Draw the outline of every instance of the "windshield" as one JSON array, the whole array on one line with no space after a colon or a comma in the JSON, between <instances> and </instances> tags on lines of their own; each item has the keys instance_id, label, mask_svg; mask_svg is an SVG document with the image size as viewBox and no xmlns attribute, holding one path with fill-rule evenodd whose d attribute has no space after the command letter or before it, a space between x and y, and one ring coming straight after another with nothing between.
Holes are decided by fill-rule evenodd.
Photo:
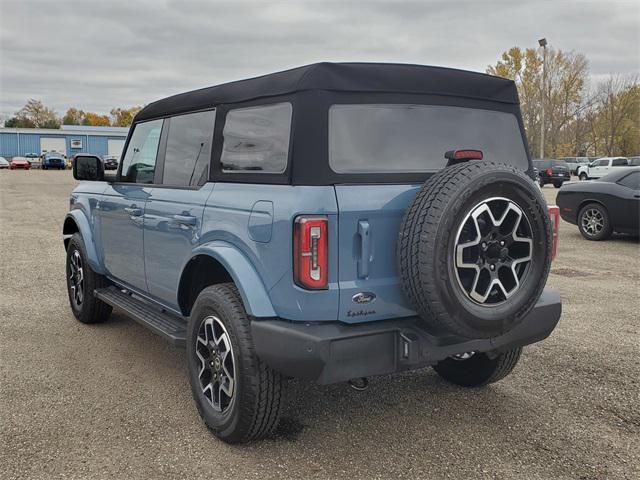
<instances>
[{"instance_id":1,"label":"windshield","mask_svg":"<svg viewBox=\"0 0 640 480\"><path fill-rule=\"evenodd\" d=\"M353 105L333 105L329 111L329 164L336 173L388 173L411 172L434 172L446 167L447 161L443 156L447 151L459 149L472 149L481 150L485 159L509 163L524 170L528 168L528 160L521 132L516 116L510 113L461 107L446 106L392 104L357 104Z\"/></svg>"}]
</instances>

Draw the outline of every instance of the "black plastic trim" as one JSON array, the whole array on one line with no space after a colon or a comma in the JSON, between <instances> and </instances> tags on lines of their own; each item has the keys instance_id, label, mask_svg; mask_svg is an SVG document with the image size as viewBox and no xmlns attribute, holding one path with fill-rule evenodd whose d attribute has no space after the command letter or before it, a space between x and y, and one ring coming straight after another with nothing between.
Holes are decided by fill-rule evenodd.
<instances>
[{"instance_id":1,"label":"black plastic trim","mask_svg":"<svg viewBox=\"0 0 640 480\"><path fill-rule=\"evenodd\" d=\"M522 322L509 332L494 338L469 340L451 336L435 336L424 330L422 318L413 317L351 325L338 322L314 323L293 322L278 319L266 320L254 320L251 325L254 345L258 356L271 367L285 375L310 379L322 384L330 384L361 377L386 374L433 365L454 354L469 352L498 352L540 341L549 336L559 322L562 307L559 293L552 289L545 289L535 307Z\"/></svg>"}]
</instances>

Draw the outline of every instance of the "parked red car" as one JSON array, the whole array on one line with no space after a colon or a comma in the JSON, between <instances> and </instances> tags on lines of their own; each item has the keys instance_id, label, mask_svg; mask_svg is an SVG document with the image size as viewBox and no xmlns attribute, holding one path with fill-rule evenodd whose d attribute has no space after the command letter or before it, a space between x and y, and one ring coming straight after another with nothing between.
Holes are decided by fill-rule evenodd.
<instances>
[{"instance_id":1,"label":"parked red car","mask_svg":"<svg viewBox=\"0 0 640 480\"><path fill-rule=\"evenodd\" d=\"M22 169L29 170L31 167L31 165L27 158L23 157L15 157L11 160L10 165L10 169Z\"/></svg>"}]
</instances>

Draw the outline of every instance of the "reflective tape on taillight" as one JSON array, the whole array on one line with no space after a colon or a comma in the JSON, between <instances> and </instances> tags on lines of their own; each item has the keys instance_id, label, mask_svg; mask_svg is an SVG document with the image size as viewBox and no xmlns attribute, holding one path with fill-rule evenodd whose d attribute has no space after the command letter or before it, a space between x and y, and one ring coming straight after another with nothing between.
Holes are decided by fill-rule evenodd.
<instances>
[{"instance_id":1,"label":"reflective tape on taillight","mask_svg":"<svg viewBox=\"0 0 640 480\"><path fill-rule=\"evenodd\" d=\"M559 225L560 217L559 210L558 206L553 205L548 207L548 209L553 229L552 240L553 238L552 251L552 260L556 258L558 242Z\"/></svg>"},{"instance_id":2,"label":"reflective tape on taillight","mask_svg":"<svg viewBox=\"0 0 640 480\"><path fill-rule=\"evenodd\" d=\"M327 237L328 223L327 216L300 216L295 219L294 228L293 250L294 278L295 283L306 289L326 289L328 285L328 241Z\"/></svg>"}]
</instances>

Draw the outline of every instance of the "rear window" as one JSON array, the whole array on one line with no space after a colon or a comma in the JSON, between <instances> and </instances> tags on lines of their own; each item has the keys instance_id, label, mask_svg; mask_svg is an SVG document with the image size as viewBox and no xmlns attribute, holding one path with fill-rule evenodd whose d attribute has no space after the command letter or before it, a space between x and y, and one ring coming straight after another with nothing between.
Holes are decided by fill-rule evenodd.
<instances>
[{"instance_id":1,"label":"rear window","mask_svg":"<svg viewBox=\"0 0 640 480\"><path fill-rule=\"evenodd\" d=\"M620 184L634 190L640 190L640 172L636 171L629 174L620 179L618 182Z\"/></svg>"},{"instance_id":2,"label":"rear window","mask_svg":"<svg viewBox=\"0 0 640 480\"><path fill-rule=\"evenodd\" d=\"M435 172L445 167L447 162L443 155L449 150L462 149L473 149L482 150L485 159L506 162L523 169L527 169L528 161L520 129L515 114L462 107L390 104L381 105L370 104L334 105L329 109L329 164L336 173L386 173Z\"/></svg>"},{"instance_id":3,"label":"rear window","mask_svg":"<svg viewBox=\"0 0 640 480\"><path fill-rule=\"evenodd\" d=\"M554 160L551 162L553 167L568 167L566 161L562 160Z\"/></svg>"},{"instance_id":4,"label":"rear window","mask_svg":"<svg viewBox=\"0 0 640 480\"><path fill-rule=\"evenodd\" d=\"M533 160L533 166L539 169L545 169L549 167L550 167L550 162L545 160Z\"/></svg>"}]
</instances>

